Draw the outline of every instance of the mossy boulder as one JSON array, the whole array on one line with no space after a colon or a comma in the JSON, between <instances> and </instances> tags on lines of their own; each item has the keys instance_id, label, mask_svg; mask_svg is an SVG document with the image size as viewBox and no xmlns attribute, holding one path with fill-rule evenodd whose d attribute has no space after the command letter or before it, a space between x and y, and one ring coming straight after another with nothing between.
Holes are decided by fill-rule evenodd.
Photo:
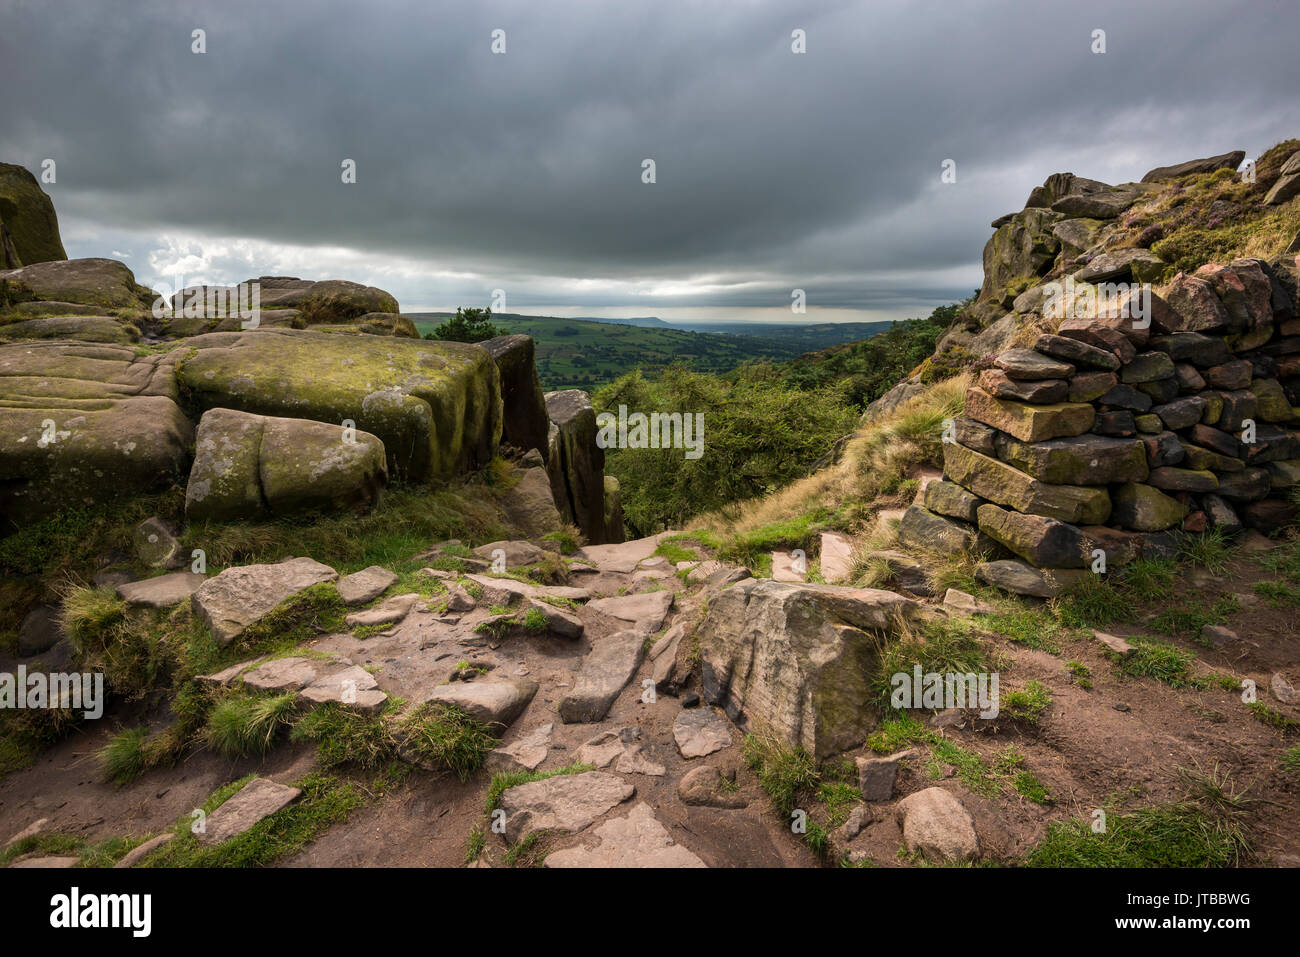
<instances>
[{"instance_id":1,"label":"mossy boulder","mask_svg":"<svg viewBox=\"0 0 1300 957\"><path fill-rule=\"evenodd\" d=\"M1131 482L1123 485L1114 492L1112 522L1119 526L1137 531L1150 532L1162 531L1179 524L1187 515L1188 507L1174 498L1147 484Z\"/></svg>"},{"instance_id":2,"label":"mossy boulder","mask_svg":"<svg viewBox=\"0 0 1300 957\"><path fill-rule=\"evenodd\" d=\"M185 476L193 430L177 403L173 372L163 356L137 356L132 348L79 342L47 341L0 345L0 511L7 525L21 525L61 510L119 500L170 485Z\"/></svg>"},{"instance_id":3,"label":"mossy boulder","mask_svg":"<svg viewBox=\"0 0 1300 957\"><path fill-rule=\"evenodd\" d=\"M421 482L443 479L486 465L495 453L501 436L502 406L498 374L489 354L478 345L372 336L347 337L310 330L262 329L247 332L211 333L188 339L174 348L183 402L194 417L212 408L229 408L261 415L308 419L342 426L350 420L355 428L377 437L384 444L390 477Z\"/></svg>"},{"instance_id":4,"label":"mossy boulder","mask_svg":"<svg viewBox=\"0 0 1300 957\"><path fill-rule=\"evenodd\" d=\"M0 271L0 283L7 284L9 302L44 301L68 302L110 309L122 308L139 309L152 307L155 296L152 291L137 283L131 270L120 262L110 259L89 258L42 262L11 270Z\"/></svg>"},{"instance_id":5,"label":"mossy boulder","mask_svg":"<svg viewBox=\"0 0 1300 957\"><path fill-rule=\"evenodd\" d=\"M57 216L52 202L33 174L21 165L0 163L0 220L7 228L20 263L24 265L68 259L60 238Z\"/></svg>"},{"instance_id":6,"label":"mossy boulder","mask_svg":"<svg viewBox=\"0 0 1300 957\"><path fill-rule=\"evenodd\" d=\"M186 516L192 520L254 520L264 517L369 506L376 502L388 479L383 443L373 435L311 420L262 416L226 409L213 409L203 415L196 434L195 456L186 491Z\"/></svg>"},{"instance_id":7,"label":"mossy boulder","mask_svg":"<svg viewBox=\"0 0 1300 957\"><path fill-rule=\"evenodd\" d=\"M140 332L135 326L121 322L115 318L103 316L55 316L20 321L0 325L0 340L72 339L87 342L110 343L131 343L139 340Z\"/></svg>"},{"instance_id":8,"label":"mossy boulder","mask_svg":"<svg viewBox=\"0 0 1300 957\"><path fill-rule=\"evenodd\" d=\"M0 346L0 510L10 525L19 525L64 509L109 502L166 486L184 475L192 429L168 390L169 372L158 368L157 357L136 357L130 349L81 343L37 342Z\"/></svg>"}]
</instances>

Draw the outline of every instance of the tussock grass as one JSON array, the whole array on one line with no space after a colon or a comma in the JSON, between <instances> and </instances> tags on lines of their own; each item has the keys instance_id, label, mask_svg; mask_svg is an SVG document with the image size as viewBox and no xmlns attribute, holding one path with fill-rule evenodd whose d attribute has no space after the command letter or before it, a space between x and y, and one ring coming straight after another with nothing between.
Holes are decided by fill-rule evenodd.
<instances>
[{"instance_id":1,"label":"tussock grass","mask_svg":"<svg viewBox=\"0 0 1300 957\"><path fill-rule=\"evenodd\" d=\"M987 652L982 643L961 620L946 621L936 620L916 625L899 621L894 639L881 639L877 666L870 677L874 703L885 714L896 712L891 703L893 675L900 674L908 676L909 683L916 665L925 673L956 674L979 673L989 670Z\"/></svg>"},{"instance_id":2,"label":"tussock grass","mask_svg":"<svg viewBox=\"0 0 1300 957\"><path fill-rule=\"evenodd\" d=\"M741 502L700 518L701 524L721 541L788 521L791 515L804 516L845 503L874 501L884 487L896 488L916 467L942 465L941 424L944 419L961 414L971 377L967 373L933 384L885 418L864 424L846 444L840 461L769 495Z\"/></svg>"},{"instance_id":3,"label":"tussock grass","mask_svg":"<svg viewBox=\"0 0 1300 957\"><path fill-rule=\"evenodd\" d=\"M292 723L294 713L296 693L268 696L231 694L220 699L208 714L205 735L207 744L227 757L242 757L264 754L270 750L282 732L286 732Z\"/></svg>"},{"instance_id":4,"label":"tussock grass","mask_svg":"<svg viewBox=\"0 0 1300 957\"><path fill-rule=\"evenodd\" d=\"M148 763L145 751L145 744L147 737L147 729L143 727L122 730L114 735L109 741L97 754L105 777L120 785L126 784L140 775L147 767Z\"/></svg>"},{"instance_id":5,"label":"tussock grass","mask_svg":"<svg viewBox=\"0 0 1300 957\"><path fill-rule=\"evenodd\" d=\"M1215 769L1208 773L1180 768L1176 773L1187 794L1181 800L1149 806L1125 814L1106 809L1104 830L1094 831L1092 819L1051 822L1043 839L1029 854L1025 863L1032 867L1105 867L1112 868L1199 867L1230 867L1249 862L1254 851L1247 817L1250 801L1243 792L1234 789L1229 777Z\"/></svg>"},{"instance_id":6,"label":"tussock grass","mask_svg":"<svg viewBox=\"0 0 1300 957\"><path fill-rule=\"evenodd\" d=\"M484 764L487 754L499 743L485 726L455 707L431 702L418 707L398 723L395 732L405 752L420 763L445 768L464 781Z\"/></svg>"}]
</instances>

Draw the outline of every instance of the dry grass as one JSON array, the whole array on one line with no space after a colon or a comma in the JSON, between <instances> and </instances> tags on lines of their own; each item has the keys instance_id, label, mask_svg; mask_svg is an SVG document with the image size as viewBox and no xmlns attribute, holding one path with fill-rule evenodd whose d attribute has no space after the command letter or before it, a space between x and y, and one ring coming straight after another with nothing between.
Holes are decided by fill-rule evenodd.
<instances>
[{"instance_id":1,"label":"dry grass","mask_svg":"<svg viewBox=\"0 0 1300 957\"><path fill-rule=\"evenodd\" d=\"M879 505L882 495L925 465L941 466L941 433L943 420L962 413L965 393L972 380L968 373L935 383L883 419L876 420L858 431L846 446L841 459L833 465L769 495L737 504L724 511L704 516L699 524L721 536L743 534L822 508L835 509L847 503L861 503L873 508Z\"/></svg>"}]
</instances>

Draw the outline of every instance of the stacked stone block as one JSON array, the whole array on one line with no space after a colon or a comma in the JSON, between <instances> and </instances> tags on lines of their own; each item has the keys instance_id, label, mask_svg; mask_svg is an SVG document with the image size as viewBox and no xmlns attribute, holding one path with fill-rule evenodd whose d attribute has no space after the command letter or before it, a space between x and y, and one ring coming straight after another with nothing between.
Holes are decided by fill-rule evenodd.
<instances>
[{"instance_id":1,"label":"stacked stone block","mask_svg":"<svg viewBox=\"0 0 1300 957\"><path fill-rule=\"evenodd\" d=\"M1290 492L1300 480L1300 338L1296 290L1300 264L1285 257L1271 262L1243 258L1178 276L1151 298L1148 323L1132 317L1129 302L1114 303L1094 317L1064 319L1055 333L1039 335L1032 348L1012 348L998 355L967 392L964 417L952 422L944 441L944 481L931 482L900 523L900 537L909 544L978 551L987 559L976 569L980 578L1018 593L1050 596L1093 573L1099 549L1109 571L1141 556L1169 555L1178 545L1179 533L1217 527L1234 534L1248 527L1270 532L1296 519Z\"/></svg>"}]
</instances>

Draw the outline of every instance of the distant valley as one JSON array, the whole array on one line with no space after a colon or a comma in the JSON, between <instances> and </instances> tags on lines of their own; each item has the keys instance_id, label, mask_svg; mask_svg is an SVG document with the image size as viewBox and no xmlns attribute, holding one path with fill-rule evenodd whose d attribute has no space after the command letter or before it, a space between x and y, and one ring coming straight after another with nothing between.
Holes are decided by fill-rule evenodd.
<instances>
[{"instance_id":1,"label":"distant valley","mask_svg":"<svg viewBox=\"0 0 1300 957\"><path fill-rule=\"evenodd\" d=\"M536 342L537 367L546 390L573 388L593 389L639 367L648 374L680 360L699 372L725 372L751 361L786 361L811 351L875 336L891 327L889 322L796 324L772 324L753 322L700 322L669 324L655 317L613 319L541 317L499 312L491 317L494 324L509 333L529 334ZM431 332L452 313L406 313L422 336Z\"/></svg>"}]
</instances>

